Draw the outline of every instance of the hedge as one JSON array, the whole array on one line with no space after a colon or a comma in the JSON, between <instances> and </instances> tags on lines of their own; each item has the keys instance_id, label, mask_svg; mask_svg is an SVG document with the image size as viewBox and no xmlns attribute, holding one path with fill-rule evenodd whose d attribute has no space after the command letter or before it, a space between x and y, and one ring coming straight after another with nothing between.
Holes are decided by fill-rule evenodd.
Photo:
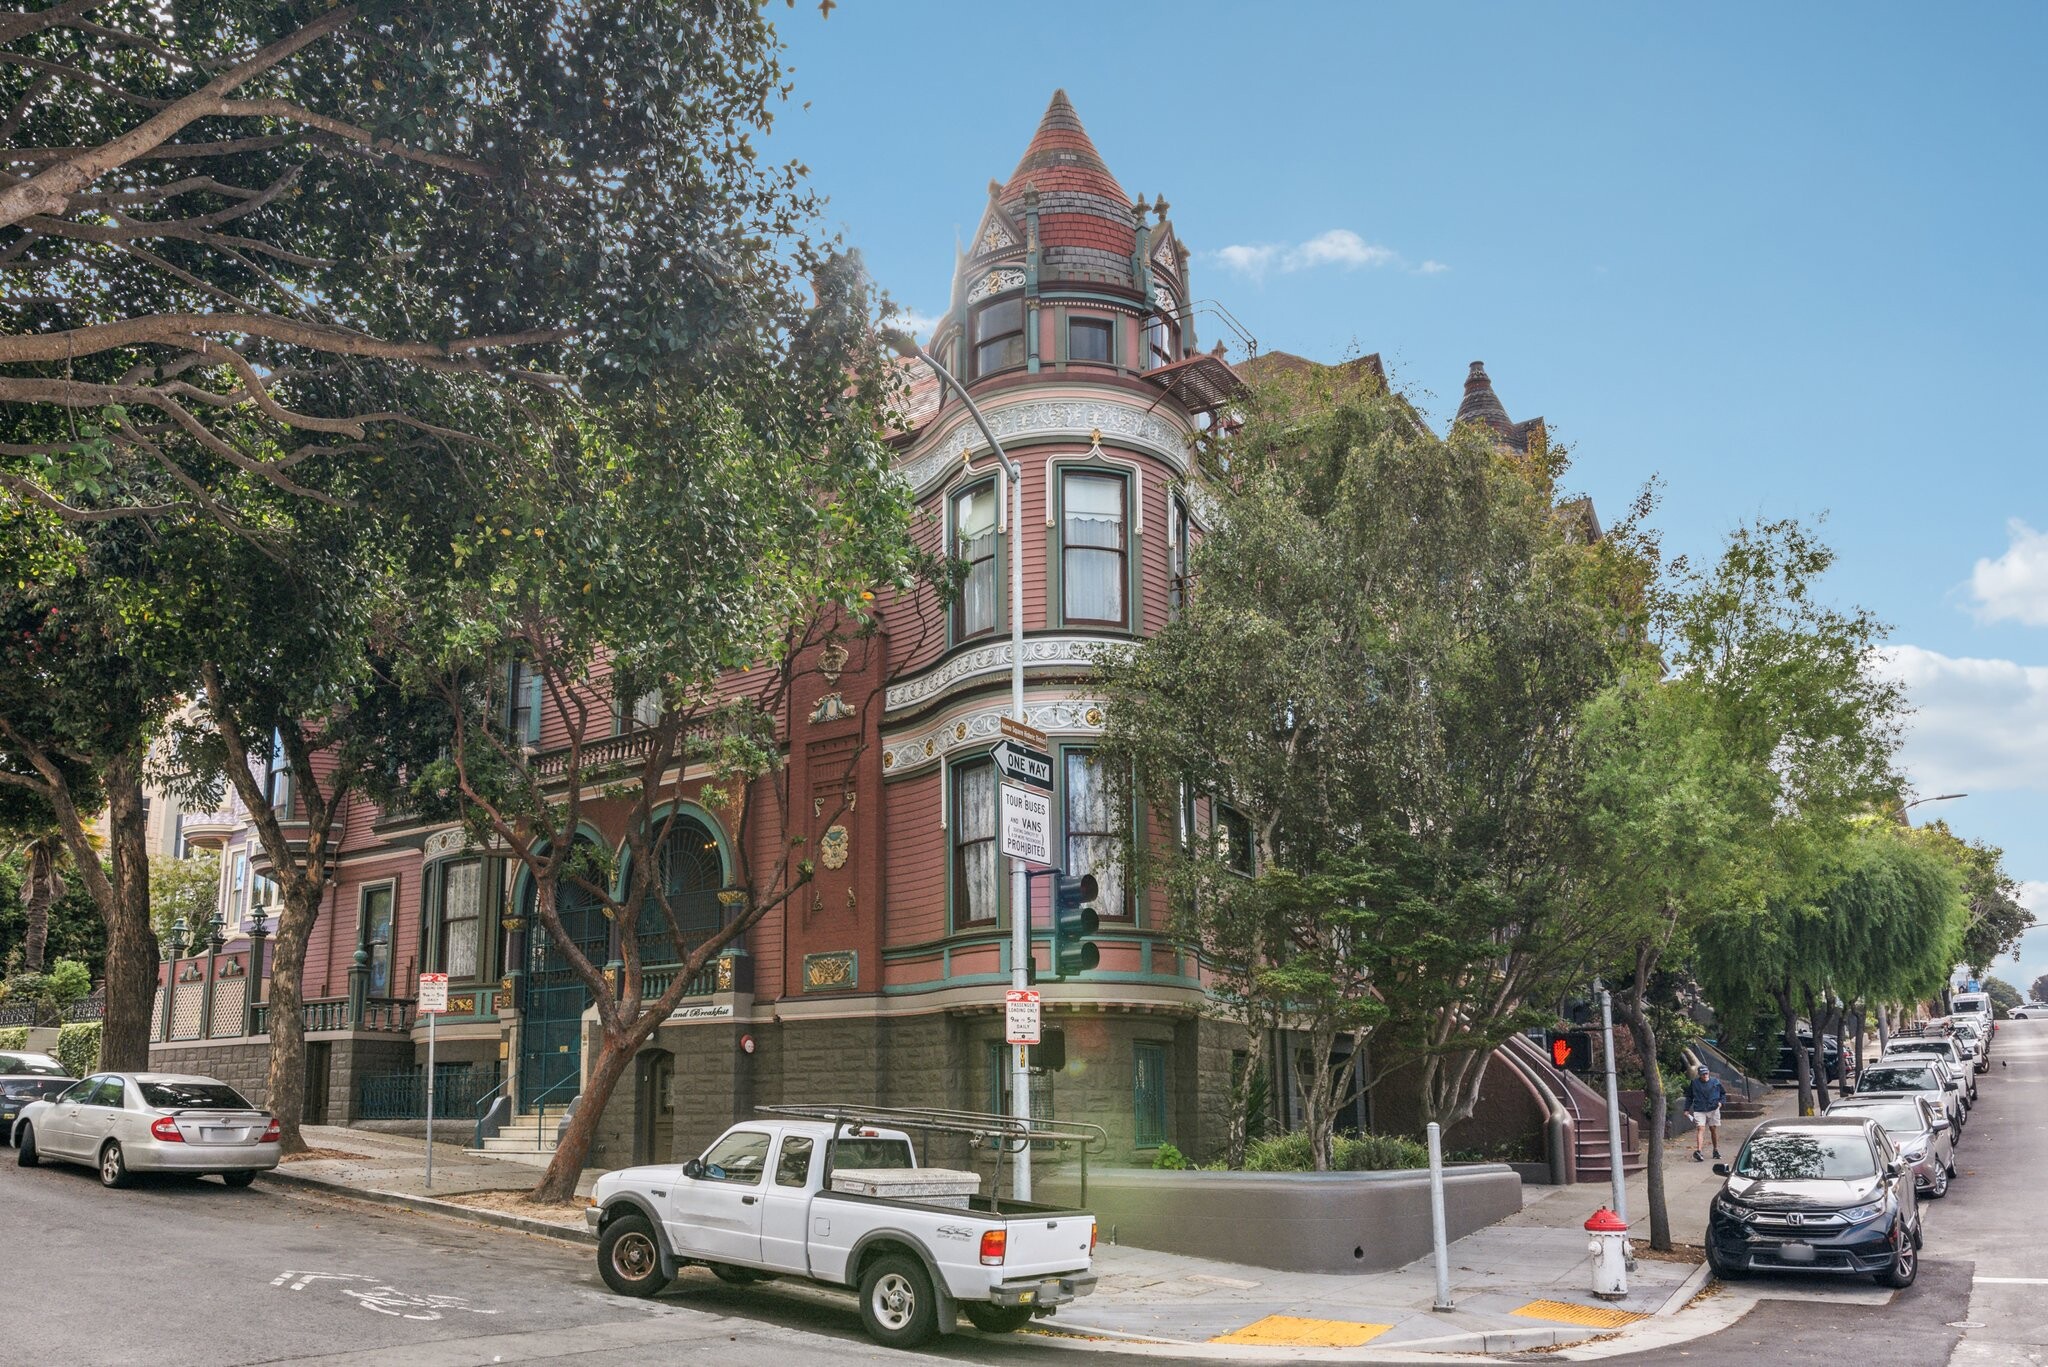
<instances>
[{"instance_id":1,"label":"hedge","mask_svg":"<svg viewBox=\"0 0 2048 1367\"><path fill-rule=\"evenodd\" d=\"M25 1049L27 1045L28 1027L0 1028L0 1049Z\"/></svg>"},{"instance_id":2,"label":"hedge","mask_svg":"<svg viewBox=\"0 0 2048 1367\"><path fill-rule=\"evenodd\" d=\"M56 1057L76 1077L82 1077L97 1070L99 1066L102 1023L97 1021L65 1024L59 1030Z\"/></svg>"}]
</instances>

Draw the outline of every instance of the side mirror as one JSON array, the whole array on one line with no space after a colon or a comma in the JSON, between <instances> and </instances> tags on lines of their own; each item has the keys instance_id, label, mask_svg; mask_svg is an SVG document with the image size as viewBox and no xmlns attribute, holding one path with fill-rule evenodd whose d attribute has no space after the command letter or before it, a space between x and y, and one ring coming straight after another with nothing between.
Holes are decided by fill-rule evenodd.
<instances>
[{"instance_id":1,"label":"side mirror","mask_svg":"<svg viewBox=\"0 0 2048 1367\"><path fill-rule=\"evenodd\" d=\"M693 1157L685 1161L680 1171L684 1177L694 1180L701 1179L705 1173L705 1167L701 1159Z\"/></svg>"},{"instance_id":2,"label":"side mirror","mask_svg":"<svg viewBox=\"0 0 2048 1367\"><path fill-rule=\"evenodd\" d=\"M1894 1178L1899 1177L1904 1170L1904 1165L1897 1161L1893 1161L1886 1164L1886 1176Z\"/></svg>"},{"instance_id":3,"label":"side mirror","mask_svg":"<svg viewBox=\"0 0 2048 1367\"><path fill-rule=\"evenodd\" d=\"M1712 1171L1717 1175L1725 1177L1731 1175L1731 1168L1729 1164L1724 1162L1719 1162L1712 1165Z\"/></svg>"},{"instance_id":4,"label":"side mirror","mask_svg":"<svg viewBox=\"0 0 2048 1367\"><path fill-rule=\"evenodd\" d=\"M1934 1119L1931 1127L1933 1131L1938 1132L1945 1131L1951 1128L1951 1123L1945 1118Z\"/></svg>"}]
</instances>

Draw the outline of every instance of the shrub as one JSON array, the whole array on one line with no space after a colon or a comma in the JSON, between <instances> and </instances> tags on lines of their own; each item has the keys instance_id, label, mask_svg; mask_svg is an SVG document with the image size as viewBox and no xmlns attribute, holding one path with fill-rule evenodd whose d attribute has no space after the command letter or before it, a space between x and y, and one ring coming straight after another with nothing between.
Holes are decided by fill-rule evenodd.
<instances>
[{"instance_id":1,"label":"shrub","mask_svg":"<svg viewBox=\"0 0 2048 1367\"><path fill-rule=\"evenodd\" d=\"M25 1049L27 1044L28 1026L0 1029L0 1049Z\"/></svg>"},{"instance_id":2,"label":"shrub","mask_svg":"<svg viewBox=\"0 0 2048 1367\"><path fill-rule=\"evenodd\" d=\"M1372 1171L1427 1167L1427 1150L1422 1144L1402 1136L1366 1134L1334 1136L1332 1160L1333 1171ZM1314 1170L1309 1136L1302 1131L1248 1143L1245 1170L1275 1172Z\"/></svg>"},{"instance_id":3,"label":"shrub","mask_svg":"<svg viewBox=\"0 0 2048 1367\"><path fill-rule=\"evenodd\" d=\"M102 1023L97 1021L65 1024L58 1031L57 1058L74 1076L82 1077L97 1070L99 1065Z\"/></svg>"},{"instance_id":4,"label":"shrub","mask_svg":"<svg viewBox=\"0 0 2048 1367\"><path fill-rule=\"evenodd\" d=\"M1156 1151L1152 1165L1153 1169L1168 1170L1188 1170L1194 1166L1178 1148L1170 1143L1162 1143Z\"/></svg>"}]
</instances>

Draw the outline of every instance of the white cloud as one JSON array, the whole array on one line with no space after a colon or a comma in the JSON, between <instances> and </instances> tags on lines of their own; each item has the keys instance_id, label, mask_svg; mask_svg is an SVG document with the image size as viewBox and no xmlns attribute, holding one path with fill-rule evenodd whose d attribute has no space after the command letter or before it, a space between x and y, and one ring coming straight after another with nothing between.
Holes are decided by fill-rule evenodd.
<instances>
[{"instance_id":1,"label":"white cloud","mask_svg":"<svg viewBox=\"0 0 2048 1367\"><path fill-rule=\"evenodd\" d=\"M1416 269L1416 273L1427 275L1432 275L1446 271L1450 268L1444 263L1432 259L1423 261Z\"/></svg>"},{"instance_id":2,"label":"white cloud","mask_svg":"<svg viewBox=\"0 0 2048 1367\"><path fill-rule=\"evenodd\" d=\"M1980 621L2015 620L2029 626L2048 626L2048 533L2037 532L2022 520L2012 519L2007 526L2010 542L2007 551L1996 560L1978 559L1969 585Z\"/></svg>"},{"instance_id":3,"label":"white cloud","mask_svg":"<svg viewBox=\"0 0 2048 1367\"><path fill-rule=\"evenodd\" d=\"M2048 666L2023 666L2008 660L1956 658L1909 645L1889 648L1882 653L1892 673L1905 685L1915 712L1908 722L1901 760L1914 787L1921 792L2024 790L2048 791Z\"/></svg>"},{"instance_id":4,"label":"white cloud","mask_svg":"<svg viewBox=\"0 0 2048 1367\"><path fill-rule=\"evenodd\" d=\"M1392 249L1371 243L1351 229L1333 228L1297 244L1260 243L1228 245L1208 255L1228 269L1256 279L1273 269L1289 273L1329 266L1350 270L1405 264L1402 257ZM1446 268L1440 263L1427 262L1422 273L1435 273Z\"/></svg>"},{"instance_id":5,"label":"white cloud","mask_svg":"<svg viewBox=\"0 0 2048 1367\"><path fill-rule=\"evenodd\" d=\"M2019 882L2017 896L2020 903L2035 915L2037 921L2048 919L2048 882L2033 880Z\"/></svg>"}]
</instances>

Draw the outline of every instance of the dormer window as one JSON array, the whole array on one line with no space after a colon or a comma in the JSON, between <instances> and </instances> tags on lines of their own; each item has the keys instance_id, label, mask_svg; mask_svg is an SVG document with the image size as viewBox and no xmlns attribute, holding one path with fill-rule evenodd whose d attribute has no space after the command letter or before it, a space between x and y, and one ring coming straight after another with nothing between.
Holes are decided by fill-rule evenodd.
<instances>
[{"instance_id":1,"label":"dormer window","mask_svg":"<svg viewBox=\"0 0 2048 1367\"><path fill-rule=\"evenodd\" d=\"M1068 321L1068 356L1070 361L1108 364L1113 361L1113 324L1108 318L1076 317Z\"/></svg>"},{"instance_id":2,"label":"dormer window","mask_svg":"<svg viewBox=\"0 0 2048 1367\"><path fill-rule=\"evenodd\" d=\"M1026 357L1024 329L1026 312L1022 295L1013 295L983 305L973 314L974 372L976 377L1024 365Z\"/></svg>"}]
</instances>

